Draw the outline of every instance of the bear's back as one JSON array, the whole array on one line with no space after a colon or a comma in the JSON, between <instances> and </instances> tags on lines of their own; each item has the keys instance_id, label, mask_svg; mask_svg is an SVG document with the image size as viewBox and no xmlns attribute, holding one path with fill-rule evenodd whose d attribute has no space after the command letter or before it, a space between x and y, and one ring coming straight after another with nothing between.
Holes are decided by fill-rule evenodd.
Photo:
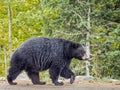
<instances>
[{"instance_id":1,"label":"bear's back","mask_svg":"<svg viewBox=\"0 0 120 90\"><path fill-rule=\"evenodd\" d=\"M19 53L22 58L23 56L27 58L35 54L39 54L38 53L40 54L46 52L52 54L54 55L52 56L57 56L58 55L62 57L64 46L64 42L65 44L66 40L57 38L48 38L38 37L35 37L31 38L27 40L22 44L19 46L15 52Z\"/></svg>"}]
</instances>

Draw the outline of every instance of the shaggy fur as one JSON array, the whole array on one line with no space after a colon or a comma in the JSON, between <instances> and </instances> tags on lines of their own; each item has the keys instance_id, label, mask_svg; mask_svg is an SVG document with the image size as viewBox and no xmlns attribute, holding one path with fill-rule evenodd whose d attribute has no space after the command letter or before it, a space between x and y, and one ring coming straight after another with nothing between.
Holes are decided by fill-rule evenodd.
<instances>
[{"instance_id":1,"label":"shaggy fur","mask_svg":"<svg viewBox=\"0 0 120 90\"><path fill-rule=\"evenodd\" d=\"M50 38L33 37L35 38L32 38L23 43L21 46L19 46L12 56L10 64L9 75L8 73L7 79L9 83L9 84L14 85L18 84L14 82L13 82L23 69L24 70L27 72L27 73L33 84L38 84L42 85L46 83L44 82L40 82L39 79L39 72L45 70L49 69L50 77L55 85L63 85L63 83L62 82L58 82L58 79L59 75L65 78L70 78L70 82L72 85L73 81L74 83L75 77L74 73L70 70L69 66L72 58L76 58L81 60L84 55L85 55L85 51L82 45L74 42L63 39L58 39L54 38L48 39Z\"/></svg>"}]
</instances>

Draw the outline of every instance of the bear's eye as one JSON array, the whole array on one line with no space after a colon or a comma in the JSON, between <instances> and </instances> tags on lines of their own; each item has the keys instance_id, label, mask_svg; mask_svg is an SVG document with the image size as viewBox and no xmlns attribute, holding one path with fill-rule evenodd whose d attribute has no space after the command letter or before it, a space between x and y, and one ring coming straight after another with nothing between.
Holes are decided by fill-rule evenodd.
<instances>
[{"instance_id":1,"label":"bear's eye","mask_svg":"<svg viewBox=\"0 0 120 90\"><path fill-rule=\"evenodd\" d=\"M80 45L77 43L72 43L71 45L74 49L78 49Z\"/></svg>"}]
</instances>

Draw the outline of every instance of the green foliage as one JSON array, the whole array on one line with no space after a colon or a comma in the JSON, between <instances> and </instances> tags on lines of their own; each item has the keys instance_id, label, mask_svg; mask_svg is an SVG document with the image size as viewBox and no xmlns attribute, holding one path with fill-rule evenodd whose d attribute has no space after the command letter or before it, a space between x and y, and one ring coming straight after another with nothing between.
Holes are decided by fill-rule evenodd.
<instances>
[{"instance_id":1,"label":"green foliage","mask_svg":"<svg viewBox=\"0 0 120 90\"><path fill-rule=\"evenodd\" d=\"M5 75L5 71L4 62L2 59L4 59L4 55L2 50L0 48L0 70L1 68L0 72L0 76L4 76Z\"/></svg>"},{"instance_id":2,"label":"green foliage","mask_svg":"<svg viewBox=\"0 0 120 90\"><path fill-rule=\"evenodd\" d=\"M87 2L83 0L81 0L79 3L79 0L78 1L76 0L77 1L69 0L65 0L67 1L62 1L61 3L61 7L60 11L61 9L60 15L57 20L57 21L61 26L59 30L55 30L55 32L53 32L53 37L61 37L65 38L79 42L83 40L85 41L85 37L87 29L86 26L87 22L86 18L87 20L87 7L89 6L88 2Z\"/></svg>"},{"instance_id":3,"label":"green foliage","mask_svg":"<svg viewBox=\"0 0 120 90\"><path fill-rule=\"evenodd\" d=\"M84 43L86 42L86 32L90 31L90 37L91 49L92 59L90 68L91 70L91 75L98 77L120 78L120 72L119 74L120 68L120 42L120 9L120 1L118 0L10 0L10 3L12 11L12 37L13 51L22 43L27 39L34 36L56 37L58 37ZM5 48L6 50L7 62L9 62L9 58L8 28L8 0L1 0L0 3L0 76L6 75L5 74L4 66L5 68L4 61L5 58L4 53L5 53L3 49ZM85 73L85 64L84 62L80 62L77 60L73 60L71 66L72 70L77 74L75 75L84 75ZM89 6L91 10L90 17L90 23L91 27L89 31L87 25L88 10ZM46 75L48 76L48 72L43 73L39 75L43 76Z\"/></svg>"},{"instance_id":4,"label":"green foliage","mask_svg":"<svg viewBox=\"0 0 120 90\"><path fill-rule=\"evenodd\" d=\"M85 62L77 60L78 59L73 59L73 61L71 63L70 67L76 75L85 75Z\"/></svg>"},{"instance_id":5,"label":"green foliage","mask_svg":"<svg viewBox=\"0 0 120 90\"><path fill-rule=\"evenodd\" d=\"M92 75L95 75L99 77L105 77L116 78L120 78L119 76L120 76L119 72L120 66L119 62L120 60L119 56L120 58L119 52L120 54L120 37L119 33L120 29L119 20L119 11L120 9L118 5L116 4L120 3L119 0L110 0L108 1L104 1L96 2L96 4L91 4L93 5L93 9L95 9L96 10L92 12L92 27L91 42L93 45L93 47L91 47L91 51L94 55L95 63L93 60L93 65L94 65L92 69Z\"/></svg>"}]
</instances>

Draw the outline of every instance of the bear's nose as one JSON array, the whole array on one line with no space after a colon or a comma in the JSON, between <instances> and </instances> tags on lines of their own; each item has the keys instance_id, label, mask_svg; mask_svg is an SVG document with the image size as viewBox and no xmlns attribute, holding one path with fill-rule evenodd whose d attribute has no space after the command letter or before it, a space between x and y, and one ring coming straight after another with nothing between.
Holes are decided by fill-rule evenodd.
<instances>
[{"instance_id":1,"label":"bear's nose","mask_svg":"<svg viewBox=\"0 0 120 90\"><path fill-rule=\"evenodd\" d=\"M85 53L82 58L84 60L89 60L89 58L86 53Z\"/></svg>"}]
</instances>

